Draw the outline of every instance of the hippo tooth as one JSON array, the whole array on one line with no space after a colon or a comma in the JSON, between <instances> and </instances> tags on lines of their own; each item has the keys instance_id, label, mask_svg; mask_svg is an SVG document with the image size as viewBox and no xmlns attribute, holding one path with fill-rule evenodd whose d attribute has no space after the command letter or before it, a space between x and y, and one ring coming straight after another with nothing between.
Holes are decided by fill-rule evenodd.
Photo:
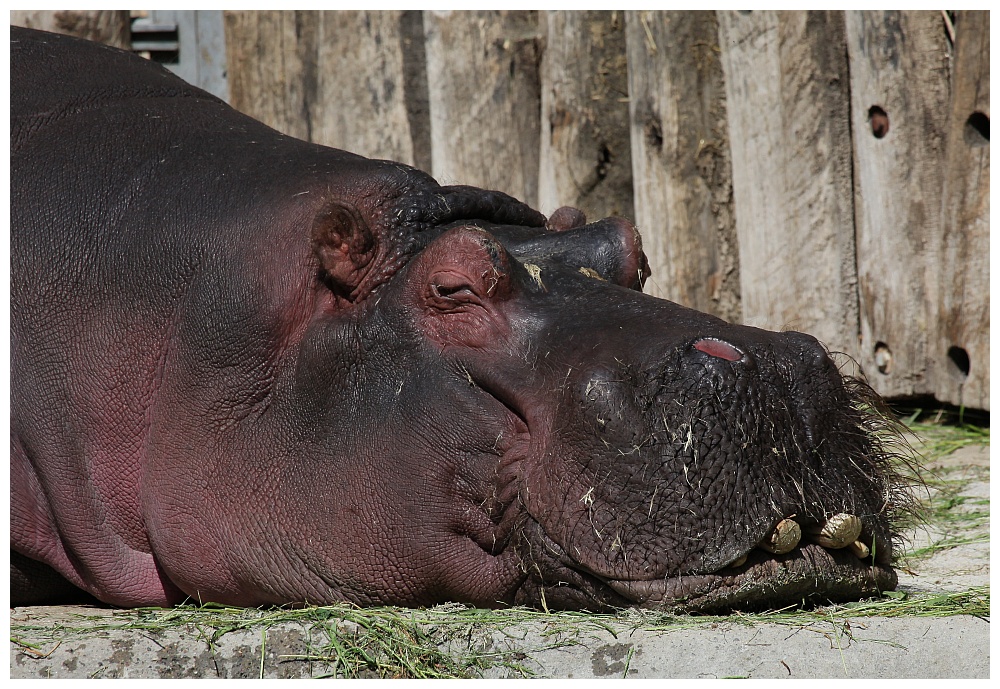
<instances>
[{"instance_id":1,"label":"hippo tooth","mask_svg":"<svg viewBox=\"0 0 1000 689\"><path fill-rule=\"evenodd\" d=\"M790 519L782 519L775 527L771 534L762 541L758 546L769 552L776 554L784 554L789 552L797 546L801 538L801 528L798 523Z\"/></svg>"},{"instance_id":2,"label":"hippo tooth","mask_svg":"<svg viewBox=\"0 0 1000 689\"><path fill-rule=\"evenodd\" d=\"M866 559L870 554L869 547L858 539L847 546L850 551L860 559Z\"/></svg>"},{"instance_id":3,"label":"hippo tooth","mask_svg":"<svg viewBox=\"0 0 1000 689\"><path fill-rule=\"evenodd\" d=\"M846 547L858 540L862 529L862 522L857 516L844 513L839 513L827 518L824 522L806 528L812 540L824 547L832 549L838 549Z\"/></svg>"},{"instance_id":4,"label":"hippo tooth","mask_svg":"<svg viewBox=\"0 0 1000 689\"><path fill-rule=\"evenodd\" d=\"M745 564L747 560L747 555L743 555L738 558L729 564L729 567L735 567L733 568L739 567Z\"/></svg>"}]
</instances>

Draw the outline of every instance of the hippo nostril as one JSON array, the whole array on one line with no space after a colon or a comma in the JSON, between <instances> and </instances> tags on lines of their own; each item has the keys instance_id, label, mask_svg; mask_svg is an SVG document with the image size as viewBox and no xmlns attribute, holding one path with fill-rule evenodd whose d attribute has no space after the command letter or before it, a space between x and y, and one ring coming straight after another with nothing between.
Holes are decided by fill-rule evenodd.
<instances>
[{"instance_id":1,"label":"hippo nostril","mask_svg":"<svg viewBox=\"0 0 1000 689\"><path fill-rule=\"evenodd\" d=\"M712 338L703 338L694 343L695 349L711 356L731 361L740 361L743 357L743 353L738 349L727 342Z\"/></svg>"}]
</instances>

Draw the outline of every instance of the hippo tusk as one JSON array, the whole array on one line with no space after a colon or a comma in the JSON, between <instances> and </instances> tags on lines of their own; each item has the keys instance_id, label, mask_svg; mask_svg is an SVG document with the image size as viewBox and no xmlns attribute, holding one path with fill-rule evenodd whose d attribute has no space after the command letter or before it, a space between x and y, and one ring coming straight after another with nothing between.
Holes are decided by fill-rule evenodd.
<instances>
[{"instance_id":1,"label":"hippo tusk","mask_svg":"<svg viewBox=\"0 0 1000 689\"><path fill-rule=\"evenodd\" d=\"M784 554L789 552L797 546L801 538L801 528L798 523L791 519L782 519L775 527L771 534L764 539L759 545L762 549L775 554Z\"/></svg>"},{"instance_id":2,"label":"hippo tusk","mask_svg":"<svg viewBox=\"0 0 1000 689\"><path fill-rule=\"evenodd\" d=\"M862 522L857 516L844 513L839 513L829 517L823 522L807 528L807 532L813 541L824 547L832 549L838 549L846 547L858 541L862 528Z\"/></svg>"},{"instance_id":3,"label":"hippo tusk","mask_svg":"<svg viewBox=\"0 0 1000 689\"><path fill-rule=\"evenodd\" d=\"M870 556L870 550L868 546L860 540L856 540L847 546L850 552L857 556L860 559L864 559Z\"/></svg>"},{"instance_id":4,"label":"hippo tusk","mask_svg":"<svg viewBox=\"0 0 1000 689\"><path fill-rule=\"evenodd\" d=\"M744 554L732 562L727 566L737 568L742 566L746 563L747 559L747 555Z\"/></svg>"}]
</instances>

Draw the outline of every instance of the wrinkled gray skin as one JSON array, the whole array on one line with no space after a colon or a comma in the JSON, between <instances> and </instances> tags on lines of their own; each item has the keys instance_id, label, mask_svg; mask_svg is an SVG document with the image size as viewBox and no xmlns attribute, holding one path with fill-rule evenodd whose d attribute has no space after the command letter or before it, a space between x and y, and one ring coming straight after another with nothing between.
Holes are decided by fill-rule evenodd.
<instances>
[{"instance_id":1,"label":"wrinkled gray skin","mask_svg":"<svg viewBox=\"0 0 1000 689\"><path fill-rule=\"evenodd\" d=\"M870 431L879 427L860 385L845 381L812 336L735 326L639 291L648 271L635 228L620 218L591 223L569 208L547 219L505 195L466 187L440 187L425 174L399 164L370 160L282 136L137 57L79 40L12 28L11 527L13 603L38 602L85 593L115 605L171 604L190 599L243 605L310 603L527 605L594 609L632 604L705 610L856 598L894 587L891 521L900 501L888 459ZM874 554L866 558L804 541L787 555L775 555L756 547L784 517L808 527L839 511L859 516Z\"/></svg>"}]
</instances>

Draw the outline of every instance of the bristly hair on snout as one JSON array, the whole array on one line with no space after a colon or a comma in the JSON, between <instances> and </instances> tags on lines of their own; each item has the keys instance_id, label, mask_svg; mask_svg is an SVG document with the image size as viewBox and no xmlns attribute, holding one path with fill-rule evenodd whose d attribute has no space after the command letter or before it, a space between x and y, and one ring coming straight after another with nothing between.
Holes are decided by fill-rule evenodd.
<instances>
[{"instance_id":1,"label":"bristly hair on snout","mask_svg":"<svg viewBox=\"0 0 1000 689\"><path fill-rule=\"evenodd\" d=\"M886 512L891 526L894 553L900 553L907 540L906 533L916 526L927 522L926 511L922 505L921 494L928 495L926 471L922 465L920 456L907 438L914 435L891 410L883 398L862 377L843 373L842 384L852 402L852 408L857 416L857 428L867 438L870 449L861 468L882 484L886 497Z\"/></svg>"},{"instance_id":2,"label":"bristly hair on snout","mask_svg":"<svg viewBox=\"0 0 1000 689\"><path fill-rule=\"evenodd\" d=\"M848 374L813 355L804 374L765 346L755 352L756 365L739 370L710 361L690 376L691 362L679 356L653 371L637 372L624 365L617 372L623 380L634 380L640 392L635 402L636 416L651 421L631 443L645 452L647 447L661 458L660 492L669 491L669 513L693 516L671 517L656 527L662 537L684 549L667 568L678 573L719 565L743 553L783 520L795 520L804 532L823 528L827 521L849 515L862 523L861 542L870 548L874 561L887 566L903 544L902 533L921 521L917 489L926 485L917 455L906 438L907 430L863 377ZM700 528L699 518L725 537L692 542L684 537L684 528ZM629 433L620 433L616 438L628 445ZM604 432L617 425L608 422Z\"/></svg>"}]
</instances>

